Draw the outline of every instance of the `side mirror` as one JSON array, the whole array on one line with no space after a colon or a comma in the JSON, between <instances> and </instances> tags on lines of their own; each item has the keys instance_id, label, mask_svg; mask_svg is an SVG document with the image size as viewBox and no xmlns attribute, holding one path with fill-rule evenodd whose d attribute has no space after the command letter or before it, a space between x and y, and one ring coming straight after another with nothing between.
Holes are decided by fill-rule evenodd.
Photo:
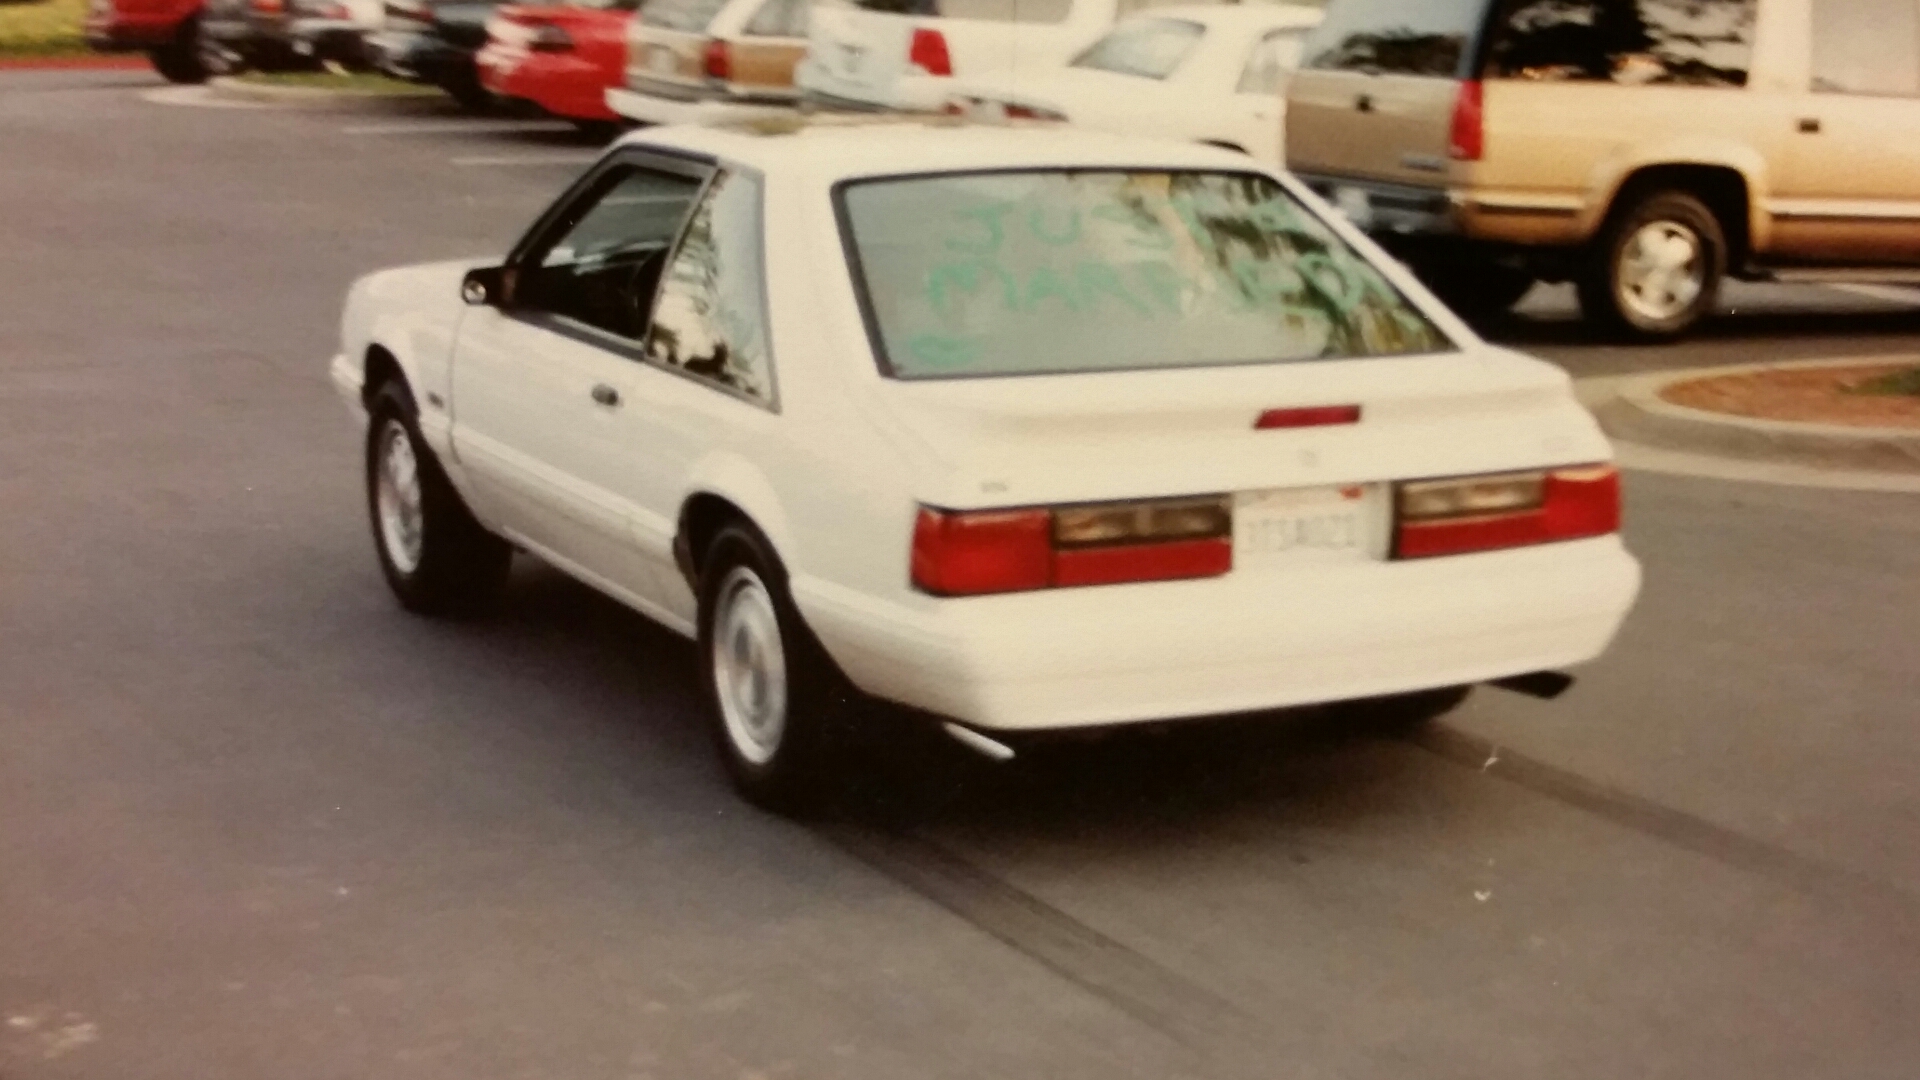
<instances>
[{"instance_id":1,"label":"side mirror","mask_svg":"<svg viewBox=\"0 0 1920 1080\"><path fill-rule=\"evenodd\" d=\"M470 270L463 279L461 295L466 304L473 306L504 306L508 301L508 271L503 267L488 267Z\"/></svg>"}]
</instances>

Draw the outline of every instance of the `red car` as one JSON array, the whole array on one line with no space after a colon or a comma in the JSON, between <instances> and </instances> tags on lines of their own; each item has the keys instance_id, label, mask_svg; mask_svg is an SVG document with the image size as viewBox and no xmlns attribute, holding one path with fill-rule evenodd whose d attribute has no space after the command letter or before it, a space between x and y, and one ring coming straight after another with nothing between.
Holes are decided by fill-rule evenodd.
<instances>
[{"instance_id":1,"label":"red car","mask_svg":"<svg viewBox=\"0 0 1920 1080\"><path fill-rule=\"evenodd\" d=\"M532 102L550 113L590 128L613 124L618 116L605 103L605 90L622 84L626 53L626 25L641 0L590 1L552 6L503 5L488 25L490 40L475 58L483 86L499 97Z\"/></svg>"},{"instance_id":2,"label":"red car","mask_svg":"<svg viewBox=\"0 0 1920 1080\"><path fill-rule=\"evenodd\" d=\"M98 51L147 51L158 73L177 84L203 82L208 74L200 55L198 33L203 0L92 0L87 13L84 32L87 45Z\"/></svg>"}]
</instances>

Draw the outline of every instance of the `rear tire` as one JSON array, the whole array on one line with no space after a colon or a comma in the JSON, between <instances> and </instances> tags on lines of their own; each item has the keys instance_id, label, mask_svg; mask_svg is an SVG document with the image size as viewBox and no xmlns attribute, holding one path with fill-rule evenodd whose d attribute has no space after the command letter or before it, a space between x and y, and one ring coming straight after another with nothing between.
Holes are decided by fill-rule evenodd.
<instances>
[{"instance_id":1,"label":"rear tire","mask_svg":"<svg viewBox=\"0 0 1920 1080\"><path fill-rule=\"evenodd\" d=\"M1356 703L1355 707L1366 725L1380 732L1391 734L1409 734L1460 708L1472 693L1472 686L1456 686L1399 694Z\"/></svg>"},{"instance_id":2,"label":"rear tire","mask_svg":"<svg viewBox=\"0 0 1920 1080\"><path fill-rule=\"evenodd\" d=\"M1729 258L1723 226L1710 209L1693 195L1675 189L1648 193L1619 212L1604 229L1577 283L1582 310L1589 319L1617 334L1648 341L1679 338L1714 310Z\"/></svg>"},{"instance_id":3,"label":"rear tire","mask_svg":"<svg viewBox=\"0 0 1920 1080\"><path fill-rule=\"evenodd\" d=\"M423 615L470 613L485 609L498 597L510 570L513 548L486 530L472 515L420 435L414 402L403 384L390 381L377 392L371 405L366 446L366 481L368 502L378 560L391 590L405 609Z\"/></svg>"},{"instance_id":4,"label":"rear tire","mask_svg":"<svg viewBox=\"0 0 1920 1080\"><path fill-rule=\"evenodd\" d=\"M210 73L202 58L198 19L190 19L180 27L173 40L149 51L149 57L156 71L169 82L185 85L199 84L206 81Z\"/></svg>"},{"instance_id":5,"label":"rear tire","mask_svg":"<svg viewBox=\"0 0 1920 1080\"><path fill-rule=\"evenodd\" d=\"M477 73L453 79L442 85L442 89L465 111L475 113L490 112L499 106L500 100L480 83Z\"/></svg>"},{"instance_id":6,"label":"rear tire","mask_svg":"<svg viewBox=\"0 0 1920 1080\"><path fill-rule=\"evenodd\" d=\"M737 523L724 527L707 550L700 575L698 629L702 683L716 746L735 788L750 802L777 813L796 815L816 810L823 802L835 744L844 736L856 695L802 620L788 589L786 572L764 536L747 524Z\"/></svg>"}]
</instances>

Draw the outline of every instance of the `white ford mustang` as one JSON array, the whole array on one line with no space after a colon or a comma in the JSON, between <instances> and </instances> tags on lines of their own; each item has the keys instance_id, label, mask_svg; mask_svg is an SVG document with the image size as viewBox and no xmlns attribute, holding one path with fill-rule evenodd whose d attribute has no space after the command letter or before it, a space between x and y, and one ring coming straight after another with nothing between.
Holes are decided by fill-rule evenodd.
<instances>
[{"instance_id":1,"label":"white ford mustang","mask_svg":"<svg viewBox=\"0 0 1920 1080\"><path fill-rule=\"evenodd\" d=\"M400 268L364 277L349 292L333 380L367 425L366 474L378 556L389 584L407 608L432 613L478 604L502 585L515 548L533 553L699 643L702 680L728 770L750 799L789 808L820 790L829 731L848 702L867 695L930 713L976 749L1004 753L1008 734L1394 696L1429 711L1470 684L1553 671L1600 655L1635 599L1640 570L1619 539L1619 488L1609 446L1557 367L1484 344L1397 265L1293 181L1225 150L1040 127L973 127L957 121L795 121L749 127L648 130L611 146L502 259Z\"/></svg>"}]
</instances>

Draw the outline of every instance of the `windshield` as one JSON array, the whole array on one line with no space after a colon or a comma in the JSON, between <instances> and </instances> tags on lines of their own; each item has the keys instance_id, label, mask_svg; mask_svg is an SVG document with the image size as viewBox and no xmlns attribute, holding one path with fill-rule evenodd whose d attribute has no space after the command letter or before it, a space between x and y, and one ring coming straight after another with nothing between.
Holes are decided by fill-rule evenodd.
<instances>
[{"instance_id":1,"label":"windshield","mask_svg":"<svg viewBox=\"0 0 1920 1080\"><path fill-rule=\"evenodd\" d=\"M1032 171L965 174L858 182L842 189L842 215L881 364L895 378L921 379L1250 364L1424 353L1450 348L1449 340L1371 265L1269 177L1252 173L1136 171Z\"/></svg>"},{"instance_id":2,"label":"windshield","mask_svg":"<svg viewBox=\"0 0 1920 1080\"><path fill-rule=\"evenodd\" d=\"M1194 51L1204 35L1205 29L1201 24L1183 20L1154 18L1134 21L1118 27L1096 42L1073 61L1071 66L1154 79L1165 79Z\"/></svg>"}]
</instances>

